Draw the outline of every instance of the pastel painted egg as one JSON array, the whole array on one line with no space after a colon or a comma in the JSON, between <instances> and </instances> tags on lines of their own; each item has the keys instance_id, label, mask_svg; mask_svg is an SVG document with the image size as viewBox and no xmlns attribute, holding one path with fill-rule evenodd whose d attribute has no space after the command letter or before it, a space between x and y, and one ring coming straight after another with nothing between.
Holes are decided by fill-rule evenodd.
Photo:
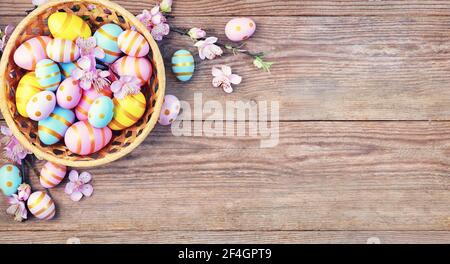
<instances>
[{"instance_id":1,"label":"pastel painted egg","mask_svg":"<svg viewBox=\"0 0 450 264\"><path fill-rule=\"evenodd\" d=\"M38 36L27 41L21 44L17 49L14 54L14 62L20 67L26 70L33 71L35 70L36 65L40 60L48 58L46 53L46 49L48 44L52 39L50 37L42 36Z\"/></svg>"},{"instance_id":2,"label":"pastel painted egg","mask_svg":"<svg viewBox=\"0 0 450 264\"><path fill-rule=\"evenodd\" d=\"M146 100L144 95L140 92L135 95L129 95L122 99L113 98L114 108L114 115L113 120L109 123L109 127L113 130L122 130L131 126L137 122L143 115L145 111L146 107Z\"/></svg>"},{"instance_id":3,"label":"pastel painted egg","mask_svg":"<svg viewBox=\"0 0 450 264\"><path fill-rule=\"evenodd\" d=\"M97 42L97 46L103 49L105 53L105 57L100 61L107 63L112 63L120 57L122 53L117 43L119 35L123 32L123 29L119 26L115 24L109 23L111 24L106 24L102 26L94 33L94 37L95 37Z\"/></svg>"},{"instance_id":4,"label":"pastel painted egg","mask_svg":"<svg viewBox=\"0 0 450 264\"><path fill-rule=\"evenodd\" d=\"M39 138L42 143L46 145L52 145L58 143L62 139L63 139L68 128L74 123L75 119L75 114L70 110L62 108L57 106L54 111L50 115L50 116L38 122L38 132Z\"/></svg>"},{"instance_id":5,"label":"pastel painted egg","mask_svg":"<svg viewBox=\"0 0 450 264\"><path fill-rule=\"evenodd\" d=\"M78 65L77 61L73 61L75 62L61 63L59 63L60 66L63 79L64 81L67 77L68 78L71 76L72 72L75 68L77 68L81 69Z\"/></svg>"},{"instance_id":6,"label":"pastel painted egg","mask_svg":"<svg viewBox=\"0 0 450 264\"><path fill-rule=\"evenodd\" d=\"M139 58L128 56L124 56L115 62L112 67L115 72L120 76L128 75L130 76L134 76L141 80L141 86L142 86L149 81L152 74L152 66L147 58Z\"/></svg>"},{"instance_id":7,"label":"pastel painted egg","mask_svg":"<svg viewBox=\"0 0 450 264\"><path fill-rule=\"evenodd\" d=\"M56 91L61 81L62 76L59 68L57 64L51 60L49 59L43 59L37 63L35 73L39 83L43 89L51 91Z\"/></svg>"},{"instance_id":8,"label":"pastel painted egg","mask_svg":"<svg viewBox=\"0 0 450 264\"><path fill-rule=\"evenodd\" d=\"M79 103L82 97L82 90L79 86L79 82L74 80L72 77L68 77L70 78L65 79L60 85L56 93L56 97L58 105L66 109L72 109L76 107Z\"/></svg>"},{"instance_id":9,"label":"pastel painted egg","mask_svg":"<svg viewBox=\"0 0 450 264\"><path fill-rule=\"evenodd\" d=\"M20 171L17 167L11 164L6 164L0 168L0 189L2 190L3 194L7 196L11 196L16 193L19 186L22 182Z\"/></svg>"},{"instance_id":10,"label":"pastel painted egg","mask_svg":"<svg viewBox=\"0 0 450 264\"><path fill-rule=\"evenodd\" d=\"M195 64L194 59L192 55L189 51L185 50L177 50L179 51L175 52L172 58L172 70L173 72L180 81L188 81L192 78L195 68Z\"/></svg>"},{"instance_id":11,"label":"pastel painted egg","mask_svg":"<svg viewBox=\"0 0 450 264\"><path fill-rule=\"evenodd\" d=\"M107 127L101 128L101 129L93 127L88 121L79 121L71 126L67 131L65 137L65 143L68 149L74 153L81 155L88 155L96 152L102 149L108 144L112 137L112 131Z\"/></svg>"},{"instance_id":12,"label":"pastel painted egg","mask_svg":"<svg viewBox=\"0 0 450 264\"><path fill-rule=\"evenodd\" d=\"M91 89L87 91L84 91L81 99L79 103L75 108L75 112L77 119L81 121L88 120L88 113L90 109L91 106L96 99L102 96L112 97L112 93L110 89L104 89L99 92L96 91L96 89Z\"/></svg>"},{"instance_id":13,"label":"pastel painted egg","mask_svg":"<svg viewBox=\"0 0 450 264\"><path fill-rule=\"evenodd\" d=\"M94 102L90 108L88 116L89 123L94 127L99 128L103 128L107 126L111 121L113 117L114 113L114 106L113 102L110 97L104 96L100 96L102 97L97 98Z\"/></svg>"},{"instance_id":14,"label":"pastel painted egg","mask_svg":"<svg viewBox=\"0 0 450 264\"><path fill-rule=\"evenodd\" d=\"M50 220L54 217L56 212L56 208L54 203L52 199L49 195L42 191L38 191L33 193L28 197L27 204L28 208L33 215L37 218L43 220Z\"/></svg>"},{"instance_id":15,"label":"pastel painted egg","mask_svg":"<svg viewBox=\"0 0 450 264\"><path fill-rule=\"evenodd\" d=\"M27 72L21 79L17 87L15 96L16 98L16 105L18 113L22 116L28 118L28 113L27 115L26 107L30 99L35 95L40 92L45 90L39 85L38 79L36 77L35 72Z\"/></svg>"},{"instance_id":16,"label":"pastel painted egg","mask_svg":"<svg viewBox=\"0 0 450 264\"><path fill-rule=\"evenodd\" d=\"M46 50L47 54L49 58L56 62L65 63L71 62L77 60L80 56L80 51L77 45L73 41L66 39L59 38L55 38L48 43Z\"/></svg>"},{"instance_id":17,"label":"pastel painted egg","mask_svg":"<svg viewBox=\"0 0 450 264\"><path fill-rule=\"evenodd\" d=\"M256 25L254 21L252 19L248 18L234 18L228 22L225 28L225 33L229 40L236 42L242 41L247 39L251 37L254 33L256 29Z\"/></svg>"},{"instance_id":18,"label":"pastel painted egg","mask_svg":"<svg viewBox=\"0 0 450 264\"><path fill-rule=\"evenodd\" d=\"M39 121L44 119L48 117L53 111L56 105L56 99L54 93L50 91L42 91L33 96L29 101L26 108L27 114L29 118L35 121Z\"/></svg>"},{"instance_id":19,"label":"pastel painted egg","mask_svg":"<svg viewBox=\"0 0 450 264\"><path fill-rule=\"evenodd\" d=\"M121 51L130 56L137 57L142 57L146 56L149 52L150 51L150 47L148 43L144 37L139 33L135 31L129 30L125 31L119 35L118 40L118 45Z\"/></svg>"},{"instance_id":20,"label":"pastel painted egg","mask_svg":"<svg viewBox=\"0 0 450 264\"><path fill-rule=\"evenodd\" d=\"M91 30L88 24L79 17L75 15L69 13L61 12L56 12L51 15L48 19L48 26L50 31L54 38L58 38L67 39L73 41L79 37L86 38L90 37L92 34Z\"/></svg>"},{"instance_id":21,"label":"pastel painted egg","mask_svg":"<svg viewBox=\"0 0 450 264\"><path fill-rule=\"evenodd\" d=\"M40 182L42 186L43 187L47 189L53 188L60 184L62 180L63 180L65 176L67 171L67 167L65 166L56 164L51 162L47 162L43 167L41 170L40 175Z\"/></svg>"},{"instance_id":22,"label":"pastel painted egg","mask_svg":"<svg viewBox=\"0 0 450 264\"><path fill-rule=\"evenodd\" d=\"M177 118L179 114L181 108L181 104L178 98L172 95L167 95L164 97L164 101L161 110L160 116L158 120L159 124L164 125L164 126L172 124Z\"/></svg>"}]
</instances>

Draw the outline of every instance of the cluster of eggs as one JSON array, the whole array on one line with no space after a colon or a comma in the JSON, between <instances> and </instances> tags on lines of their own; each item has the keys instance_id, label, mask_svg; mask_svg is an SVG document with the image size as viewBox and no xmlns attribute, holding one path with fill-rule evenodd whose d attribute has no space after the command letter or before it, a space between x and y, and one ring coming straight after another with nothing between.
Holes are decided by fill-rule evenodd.
<instances>
[{"instance_id":1,"label":"cluster of eggs","mask_svg":"<svg viewBox=\"0 0 450 264\"><path fill-rule=\"evenodd\" d=\"M71 77L72 72L75 68L80 68L77 62L81 56L81 50L76 44L76 39L92 37L91 28L83 19L73 14L62 12L55 12L48 18L48 25L51 36L38 36L30 39L20 45L14 53L14 61L20 67L28 71L20 80L16 90L16 102L17 112L22 116L38 122L38 135L41 142L46 145L51 145L63 141L68 149L74 153L81 155L89 155L102 149L109 143L112 137L112 130L122 130L135 124L144 114L146 107L146 100L142 92L119 99L115 98L109 87L99 91L93 88L89 90L84 90L80 87L79 82ZM119 76L133 76L137 78L142 86L149 82L152 74L152 65L146 57L150 51L150 46L144 37L136 31L122 29L119 25L109 23L103 25L96 30L93 35L99 48L103 49L105 57L100 60ZM114 81L115 76L111 76L109 81Z\"/></svg>"}]
</instances>

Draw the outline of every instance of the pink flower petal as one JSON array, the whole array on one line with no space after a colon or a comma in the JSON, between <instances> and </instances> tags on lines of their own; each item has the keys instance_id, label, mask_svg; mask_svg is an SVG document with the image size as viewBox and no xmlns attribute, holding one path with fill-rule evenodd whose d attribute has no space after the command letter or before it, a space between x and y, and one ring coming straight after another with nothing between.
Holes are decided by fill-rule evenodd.
<instances>
[{"instance_id":1,"label":"pink flower petal","mask_svg":"<svg viewBox=\"0 0 450 264\"><path fill-rule=\"evenodd\" d=\"M212 75L216 77L223 77L223 72L219 69L217 67L213 67L212 70Z\"/></svg>"},{"instance_id":2,"label":"pink flower petal","mask_svg":"<svg viewBox=\"0 0 450 264\"><path fill-rule=\"evenodd\" d=\"M75 182L79 180L79 175L78 171L74 170L71 170L69 174L69 179L71 182Z\"/></svg>"},{"instance_id":3,"label":"pink flower petal","mask_svg":"<svg viewBox=\"0 0 450 264\"><path fill-rule=\"evenodd\" d=\"M80 80L82 77L84 72L80 69L78 68L74 68L76 69L72 70L72 74L71 75L74 80Z\"/></svg>"},{"instance_id":4,"label":"pink flower petal","mask_svg":"<svg viewBox=\"0 0 450 264\"><path fill-rule=\"evenodd\" d=\"M225 76L230 76L232 73L231 67L224 65L221 67L223 73L224 73Z\"/></svg>"},{"instance_id":5,"label":"pink flower petal","mask_svg":"<svg viewBox=\"0 0 450 264\"><path fill-rule=\"evenodd\" d=\"M95 57L99 59L101 59L105 58L106 55L105 54L104 50L98 47L97 46L94 50Z\"/></svg>"},{"instance_id":6,"label":"pink flower petal","mask_svg":"<svg viewBox=\"0 0 450 264\"><path fill-rule=\"evenodd\" d=\"M82 172L79 176L79 180L84 183L87 183L91 181L92 179L92 175L88 172Z\"/></svg>"},{"instance_id":7,"label":"pink flower petal","mask_svg":"<svg viewBox=\"0 0 450 264\"><path fill-rule=\"evenodd\" d=\"M225 83L222 85L224 92L225 92L229 94L233 92L233 89L231 85Z\"/></svg>"},{"instance_id":8,"label":"pink flower petal","mask_svg":"<svg viewBox=\"0 0 450 264\"><path fill-rule=\"evenodd\" d=\"M9 128L5 126L1 126L1 133L6 136L12 136L12 132Z\"/></svg>"},{"instance_id":9,"label":"pink flower petal","mask_svg":"<svg viewBox=\"0 0 450 264\"><path fill-rule=\"evenodd\" d=\"M86 79L82 79L80 82L80 87L84 90L90 90L92 87L92 82Z\"/></svg>"},{"instance_id":10,"label":"pink flower petal","mask_svg":"<svg viewBox=\"0 0 450 264\"><path fill-rule=\"evenodd\" d=\"M78 63L77 61L79 67L84 70L87 71L91 69L91 59L87 57L82 57L82 58L78 60Z\"/></svg>"},{"instance_id":11,"label":"pink flower petal","mask_svg":"<svg viewBox=\"0 0 450 264\"><path fill-rule=\"evenodd\" d=\"M71 200L76 202L80 201L83 196L83 195L80 191L76 190L70 195Z\"/></svg>"},{"instance_id":12,"label":"pink flower petal","mask_svg":"<svg viewBox=\"0 0 450 264\"><path fill-rule=\"evenodd\" d=\"M86 197L90 197L92 195L93 191L94 190L92 185L90 184L83 184L85 185L81 186L80 190L84 196L85 195Z\"/></svg>"},{"instance_id":13,"label":"pink flower petal","mask_svg":"<svg viewBox=\"0 0 450 264\"><path fill-rule=\"evenodd\" d=\"M71 194L74 192L75 188L75 183L71 182L68 182L65 187L65 193L70 195Z\"/></svg>"},{"instance_id":14,"label":"pink flower petal","mask_svg":"<svg viewBox=\"0 0 450 264\"><path fill-rule=\"evenodd\" d=\"M229 77L229 79L232 84L236 84L236 85L241 83L242 81L242 77L238 75L235 74L231 74Z\"/></svg>"}]
</instances>

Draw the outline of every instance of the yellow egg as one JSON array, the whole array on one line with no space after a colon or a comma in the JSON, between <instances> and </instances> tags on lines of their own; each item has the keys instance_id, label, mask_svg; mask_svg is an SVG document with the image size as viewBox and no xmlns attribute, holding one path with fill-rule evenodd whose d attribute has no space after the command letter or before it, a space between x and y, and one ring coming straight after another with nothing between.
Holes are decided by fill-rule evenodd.
<instances>
[{"instance_id":1,"label":"yellow egg","mask_svg":"<svg viewBox=\"0 0 450 264\"><path fill-rule=\"evenodd\" d=\"M91 30L88 24L79 17L75 15L62 12L56 12L49 17L48 22L49 29L54 38L58 38L67 39L74 41L79 37L87 38L91 36Z\"/></svg>"},{"instance_id":2,"label":"yellow egg","mask_svg":"<svg viewBox=\"0 0 450 264\"><path fill-rule=\"evenodd\" d=\"M146 107L146 100L144 95L140 92L135 95L130 95L122 99L113 98L114 108L114 115L113 120L109 123L109 127L113 130L122 130L131 126L137 122L141 118L145 111Z\"/></svg>"},{"instance_id":3,"label":"yellow egg","mask_svg":"<svg viewBox=\"0 0 450 264\"><path fill-rule=\"evenodd\" d=\"M26 110L27 103L34 95L45 90L39 85L38 80L34 72L29 72L20 79L16 92L16 106L18 111L20 115L24 117L28 117Z\"/></svg>"}]
</instances>

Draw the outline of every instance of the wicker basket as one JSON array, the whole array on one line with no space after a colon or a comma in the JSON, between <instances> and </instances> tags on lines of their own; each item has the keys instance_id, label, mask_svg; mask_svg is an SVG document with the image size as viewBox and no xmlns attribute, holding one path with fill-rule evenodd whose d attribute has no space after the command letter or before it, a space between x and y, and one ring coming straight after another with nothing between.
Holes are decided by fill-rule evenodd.
<instances>
[{"instance_id":1,"label":"wicker basket","mask_svg":"<svg viewBox=\"0 0 450 264\"><path fill-rule=\"evenodd\" d=\"M118 159L126 155L142 143L156 124L163 101L165 89L165 74L163 61L158 47L148 30L129 12L117 4L104 0L89 0L85 1L64 0L50 2L41 6L26 17L15 29L5 49L0 65L0 97L1 111L10 129L23 146L33 152L38 158L73 167L90 167L102 165ZM133 126L125 130L114 132L110 144L100 151L88 156L80 156L69 151L62 142L51 146L47 146L41 143L38 137L37 123L19 115L16 108L15 99L15 90L20 79L26 72L14 64L13 55L17 47L25 41L39 35L50 35L46 22L48 17L54 12L63 11L73 13L85 19L90 24L93 33L100 26L107 23L115 23L128 30L133 25L146 39L150 43L151 50L149 57L154 69L150 83L141 89L147 99L147 108L142 118ZM95 10L89 11L88 6L92 4L96 6Z\"/></svg>"}]
</instances>

